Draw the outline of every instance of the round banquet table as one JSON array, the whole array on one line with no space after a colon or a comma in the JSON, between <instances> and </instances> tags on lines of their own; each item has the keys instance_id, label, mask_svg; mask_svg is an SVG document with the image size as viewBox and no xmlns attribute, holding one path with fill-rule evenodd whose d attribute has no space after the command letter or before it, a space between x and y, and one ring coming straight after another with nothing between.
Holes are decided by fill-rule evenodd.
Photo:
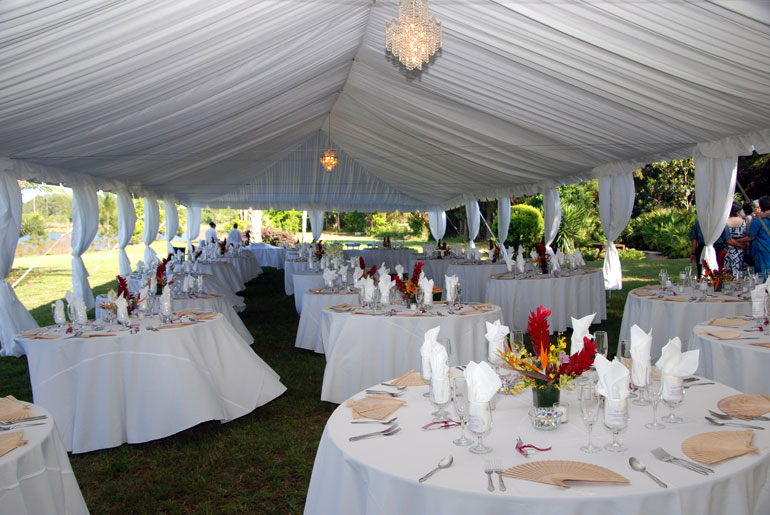
<instances>
[{"instance_id":1,"label":"round banquet table","mask_svg":"<svg viewBox=\"0 0 770 515\"><path fill-rule=\"evenodd\" d=\"M700 350L699 363L697 374L730 386L745 393L752 394L770 395L770 337L767 332L743 331L755 326L755 323L747 321L745 325L737 328L716 327L704 324L695 325L688 343L688 350ZM728 330L741 332L739 339L721 339L708 334L700 334L704 331Z\"/></svg>"},{"instance_id":2,"label":"round banquet table","mask_svg":"<svg viewBox=\"0 0 770 515\"><path fill-rule=\"evenodd\" d=\"M246 283L255 278L262 273L262 271L254 255L250 252L243 252L238 255L228 256L222 258L227 262L231 263L235 268L242 283Z\"/></svg>"},{"instance_id":3,"label":"round banquet table","mask_svg":"<svg viewBox=\"0 0 770 515\"><path fill-rule=\"evenodd\" d=\"M738 392L721 384L689 389L684 403L676 410L685 420L683 424L669 425L662 431L650 431L643 426L652 416L650 407L630 406L629 429L619 437L629 450L618 453L603 450L595 454L582 453L578 448L587 442L587 430L581 419L574 392L562 392L562 402L568 403L571 411L568 423L551 432L533 430L527 415L533 401L528 390L517 396L497 396L491 432L483 441L494 449L490 455L475 455L451 442L459 436L459 428L425 431L420 428L431 421L432 405L422 395L428 387L410 387L401 399L407 402L394 413L402 430L393 436L349 442L348 437L376 430L376 424L351 425L351 408L340 405L329 418L319 444L305 505L305 514L354 513L364 515L403 515L491 513L626 515L762 515L770 513L770 489L768 484L770 431L754 431L752 444L759 452L727 460L711 466L716 473L704 476L672 464L657 461L649 451L659 446L679 458L686 458L680 448L682 441L691 436L720 429L702 419L707 409L716 407L717 400ZM504 468L544 460L567 460L591 463L611 470L630 480L630 484L592 483L571 482L569 488L504 477L507 492L499 492L496 474L494 478L495 492L488 492L484 463L489 458L499 458ZM515 451L517 435L526 443L553 447L552 451L535 453L527 459ZM631 469L627 459L637 456L652 473L669 485L662 489L648 477ZM439 471L424 483L416 481L446 455L454 455L452 467ZM612 439L600 423L594 426L594 443L604 445ZM448 409L454 418L452 405Z\"/></svg>"},{"instance_id":4,"label":"round banquet table","mask_svg":"<svg viewBox=\"0 0 770 515\"><path fill-rule=\"evenodd\" d=\"M606 319L606 302L602 269L579 269L557 277L550 275L540 275L529 278L516 278L498 279L490 277L487 284L487 301L501 306L504 322L512 329L526 331L530 313L535 311L541 305L551 310L550 327L552 331L565 331L571 324L570 317L580 318L596 312L594 323Z\"/></svg>"},{"instance_id":5,"label":"round banquet table","mask_svg":"<svg viewBox=\"0 0 770 515\"><path fill-rule=\"evenodd\" d=\"M687 347L689 338L695 325L712 318L736 315L751 315L751 303L730 296L719 294L713 295L701 302L691 302L692 289L688 288L674 296L669 295L657 299L658 289L643 287L630 291L626 299L620 332L620 339L630 339L630 329L635 324L645 331L652 330L653 340L650 354L654 358L659 357L662 348L671 338L680 337L683 348Z\"/></svg>"},{"instance_id":6,"label":"round banquet table","mask_svg":"<svg viewBox=\"0 0 770 515\"><path fill-rule=\"evenodd\" d=\"M228 287L234 292L238 292L245 289L245 285L241 279L240 275L231 263L223 260L205 262L199 260L199 272L211 274Z\"/></svg>"},{"instance_id":7,"label":"round banquet table","mask_svg":"<svg viewBox=\"0 0 770 515\"><path fill-rule=\"evenodd\" d=\"M236 311L240 312L246 309L244 297L237 295L229 286L225 286L221 281L212 275L203 273L205 274L188 274L195 278L198 276L203 276L203 286L202 291L205 293L215 293L229 300ZM133 294L138 293L143 285L141 283L142 276L139 274L132 274L129 278L129 291ZM183 281L185 276L176 274L176 280ZM95 303L98 307L99 302Z\"/></svg>"},{"instance_id":8,"label":"round banquet table","mask_svg":"<svg viewBox=\"0 0 770 515\"><path fill-rule=\"evenodd\" d=\"M252 243L252 244L244 248L252 253L255 257L260 266L267 267L272 267L278 269L283 269L286 256L286 251L282 248L273 246L266 243Z\"/></svg>"},{"instance_id":9,"label":"round banquet table","mask_svg":"<svg viewBox=\"0 0 770 515\"><path fill-rule=\"evenodd\" d=\"M219 315L192 325L154 330L147 329L158 325L158 318L140 320L141 330L135 334L123 330L109 336L94 338L79 337L44 340L20 338L15 339L26 351L34 401L52 413L66 450L79 453L118 446L124 443L141 443L165 437L210 420L227 422L251 412L282 394L285 390L278 376L246 343L223 316ZM94 333L87 330L84 336Z\"/></svg>"},{"instance_id":10,"label":"round banquet table","mask_svg":"<svg viewBox=\"0 0 770 515\"><path fill-rule=\"evenodd\" d=\"M308 350L312 350L318 353L324 353L321 331L321 317L324 310L327 306L335 306L343 304L355 304L359 300L357 291L346 293L341 292L335 293L330 293L323 291L309 290L303 295L302 308L295 343L295 347Z\"/></svg>"},{"instance_id":11,"label":"round banquet table","mask_svg":"<svg viewBox=\"0 0 770 515\"><path fill-rule=\"evenodd\" d=\"M366 387L404 374L410 370L420 370L421 364L420 348L424 341L425 332L437 326L442 326L438 338L450 338L452 343L451 364L467 364L470 360L479 361L486 359L488 345L485 337L486 321L493 322L500 319L500 307L492 306L480 311L464 305L467 315L448 314L446 305L436 304L422 317L400 305L394 305L389 308L397 311L395 316L364 314L356 314L357 310L346 312L335 312L324 308L321 318L321 333L326 362L320 399L341 404L352 395Z\"/></svg>"},{"instance_id":12,"label":"round banquet table","mask_svg":"<svg viewBox=\"0 0 770 515\"><path fill-rule=\"evenodd\" d=\"M298 315L301 315L303 307L303 299L305 293L312 289L320 289L324 287L324 281L322 273L308 270L294 273L292 277L294 294L295 306Z\"/></svg>"},{"instance_id":13,"label":"round banquet table","mask_svg":"<svg viewBox=\"0 0 770 515\"><path fill-rule=\"evenodd\" d=\"M367 270L375 264L379 269L384 262L391 272L395 274L395 265L400 264L406 268L409 264L410 258L416 254L415 250L407 248L374 248L370 249L345 249L343 252L346 258L356 257L360 256L364 258Z\"/></svg>"},{"instance_id":14,"label":"round banquet table","mask_svg":"<svg viewBox=\"0 0 770 515\"><path fill-rule=\"evenodd\" d=\"M462 300L473 302L485 302L487 298L487 282L490 275L502 273L507 270L505 263L493 263L488 261L477 263L463 261L454 263L447 267L446 274L448 276L457 275L462 289ZM446 289L443 294L442 298L446 299Z\"/></svg>"},{"instance_id":15,"label":"round banquet table","mask_svg":"<svg viewBox=\"0 0 770 515\"><path fill-rule=\"evenodd\" d=\"M285 263L284 276L284 280L285 292L287 296L293 295L294 293L293 275L300 272L309 271L309 266L307 260L298 260L300 259L290 260L287 259Z\"/></svg>"},{"instance_id":16,"label":"round banquet table","mask_svg":"<svg viewBox=\"0 0 770 515\"><path fill-rule=\"evenodd\" d=\"M21 431L27 443L0 457L0 512L10 514L46 514L63 513L75 515L89 513L71 466L66 451L54 424L53 418L49 412L40 406L30 405L30 416L47 415L47 419L33 422L43 425L25 427L1 433L5 434Z\"/></svg>"},{"instance_id":17,"label":"round banquet table","mask_svg":"<svg viewBox=\"0 0 770 515\"><path fill-rule=\"evenodd\" d=\"M405 272L411 275L415 265L419 262L424 262L423 271L426 277L434 281L434 286L444 291L445 275L448 275L448 268L452 265L460 263L465 260L461 258L456 258L446 257L441 259L435 258L426 258L421 254L413 254L409 260L409 267Z\"/></svg>"}]
</instances>

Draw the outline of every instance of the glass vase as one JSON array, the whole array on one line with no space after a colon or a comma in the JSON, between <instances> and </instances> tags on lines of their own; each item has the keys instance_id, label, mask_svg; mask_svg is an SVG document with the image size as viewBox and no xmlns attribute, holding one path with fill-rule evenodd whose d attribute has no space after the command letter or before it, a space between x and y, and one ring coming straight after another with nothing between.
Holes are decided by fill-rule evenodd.
<instances>
[{"instance_id":1,"label":"glass vase","mask_svg":"<svg viewBox=\"0 0 770 515\"><path fill-rule=\"evenodd\" d=\"M533 396L533 403L534 407L551 407L556 403L560 402L560 394L561 392L558 386L554 384L538 381L537 386L532 388Z\"/></svg>"}]
</instances>

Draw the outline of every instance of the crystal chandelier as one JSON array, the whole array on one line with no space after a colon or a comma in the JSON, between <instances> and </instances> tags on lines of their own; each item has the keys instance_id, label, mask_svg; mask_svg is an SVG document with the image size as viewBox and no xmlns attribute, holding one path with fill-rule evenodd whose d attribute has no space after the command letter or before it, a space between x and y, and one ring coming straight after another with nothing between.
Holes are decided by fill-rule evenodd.
<instances>
[{"instance_id":1,"label":"crystal chandelier","mask_svg":"<svg viewBox=\"0 0 770 515\"><path fill-rule=\"evenodd\" d=\"M422 65L428 63L430 59L442 45L442 25L433 18L429 18L429 0L399 0L398 15L398 20L394 19L386 25L386 50L398 58L407 70L422 69Z\"/></svg>"},{"instance_id":2,"label":"crystal chandelier","mask_svg":"<svg viewBox=\"0 0 770 515\"><path fill-rule=\"evenodd\" d=\"M331 137L331 113L329 113L329 126L327 140L327 148L323 155L320 159L321 165L325 168L327 172L331 172L333 168L338 164L339 158L335 154L334 150L331 147L330 141Z\"/></svg>"}]
</instances>

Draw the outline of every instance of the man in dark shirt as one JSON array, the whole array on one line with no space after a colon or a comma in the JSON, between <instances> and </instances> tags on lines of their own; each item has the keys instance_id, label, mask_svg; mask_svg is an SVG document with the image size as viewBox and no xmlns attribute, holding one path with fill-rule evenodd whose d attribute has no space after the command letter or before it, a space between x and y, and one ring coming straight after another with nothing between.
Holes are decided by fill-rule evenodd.
<instances>
[{"instance_id":1,"label":"man in dark shirt","mask_svg":"<svg viewBox=\"0 0 770 515\"><path fill-rule=\"evenodd\" d=\"M690 232L689 238L690 237L692 244L692 252L690 258L690 263L695 262L697 266L697 276L701 278L702 272L702 262L701 255L702 251L705 246L704 238L700 226L699 221L696 221ZM717 255L725 247L727 240L731 239L731 234L728 226L726 224L723 231L714 244L714 247Z\"/></svg>"}]
</instances>

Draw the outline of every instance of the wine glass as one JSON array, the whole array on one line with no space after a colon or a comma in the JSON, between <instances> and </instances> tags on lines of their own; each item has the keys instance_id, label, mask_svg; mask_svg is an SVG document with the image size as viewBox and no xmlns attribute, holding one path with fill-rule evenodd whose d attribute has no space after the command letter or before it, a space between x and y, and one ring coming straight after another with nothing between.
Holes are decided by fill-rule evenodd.
<instances>
[{"instance_id":1,"label":"wine glass","mask_svg":"<svg viewBox=\"0 0 770 515\"><path fill-rule=\"evenodd\" d=\"M522 346L524 342L523 336L523 332L519 330L512 330L510 333L511 342L512 346Z\"/></svg>"},{"instance_id":2,"label":"wine glass","mask_svg":"<svg viewBox=\"0 0 770 515\"><path fill-rule=\"evenodd\" d=\"M628 422L628 406L627 399L617 400L609 399L605 397L604 402L604 418L603 422L604 426L612 435L612 442L605 445L605 449L612 452L621 452L627 449L619 440L619 435L627 430Z\"/></svg>"},{"instance_id":3,"label":"wine glass","mask_svg":"<svg viewBox=\"0 0 770 515\"><path fill-rule=\"evenodd\" d=\"M683 402L685 393L683 385L683 378L671 375L663 374L661 382L661 392L660 396L664 403L669 409L669 414L662 418L663 421L672 424L677 424L683 422L683 419L675 414L675 409Z\"/></svg>"},{"instance_id":4,"label":"wine glass","mask_svg":"<svg viewBox=\"0 0 770 515\"><path fill-rule=\"evenodd\" d=\"M437 409L433 414L433 421L446 421L449 417L449 413L443 408L451 401L451 392L450 381L448 375L441 377L433 375L430 382L429 390L430 396L429 398L431 402Z\"/></svg>"},{"instance_id":5,"label":"wine glass","mask_svg":"<svg viewBox=\"0 0 770 515\"><path fill-rule=\"evenodd\" d=\"M660 282L661 286L665 287L667 283L668 279L668 274L667 270L664 268L660 270L659 274Z\"/></svg>"},{"instance_id":6,"label":"wine glass","mask_svg":"<svg viewBox=\"0 0 770 515\"><path fill-rule=\"evenodd\" d=\"M616 357L631 373L632 369L632 359L630 349L630 340L620 340L617 349ZM631 383L631 392L629 396L631 398L638 398L637 394L633 390L635 389L633 383Z\"/></svg>"},{"instance_id":7,"label":"wine glass","mask_svg":"<svg viewBox=\"0 0 770 515\"><path fill-rule=\"evenodd\" d=\"M468 425L469 429L477 438L477 443L468 450L475 454L485 454L491 452L493 448L483 445L483 437L490 433L492 426L492 416L489 402L477 402L469 401L468 412Z\"/></svg>"},{"instance_id":8,"label":"wine glass","mask_svg":"<svg viewBox=\"0 0 770 515\"><path fill-rule=\"evenodd\" d=\"M601 354L606 358L608 354L608 334L604 331L596 331L594 334L594 338L596 345L596 350L597 354Z\"/></svg>"},{"instance_id":9,"label":"wine glass","mask_svg":"<svg viewBox=\"0 0 770 515\"><path fill-rule=\"evenodd\" d=\"M67 313L70 321L73 327L73 331L79 329L78 317L77 316L77 311L73 305L68 303L67 306Z\"/></svg>"},{"instance_id":10,"label":"wine glass","mask_svg":"<svg viewBox=\"0 0 770 515\"><path fill-rule=\"evenodd\" d=\"M447 361L448 365L452 367L452 346L450 338L436 338L437 343L444 347L446 351L448 360Z\"/></svg>"},{"instance_id":11,"label":"wine glass","mask_svg":"<svg viewBox=\"0 0 770 515\"><path fill-rule=\"evenodd\" d=\"M461 297L463 292L462 285L459 281L456 285L455 298L455 305L459 307L462 303L461 302Z\"/></svg>"},{"instance_id":12,"label":"wine glass","mask_svg":"<svg viewBox=\"0 0 770 515\"><path fill-rule=\"evenodd\" d=\"M660 430L666 427L657 420L657 407L661 397L662 383L659 378L656 379L653 374L651 368L648 372L647 386L645 388L646 394L649 401L652 406L653 416L652 422L645 424L645 427L652 430Z\"/></svg>"},{"instance_id":13,"label":"wine glass","mask_svg":"<svg viewBox=\"0 0 770 515\"><path fill-rule=\"evenodd\" d=\"M63 311L58 314L56 308L56 303L51 304L52 312L54 321L57 326L57 328L61 330L64 325L66 321L66 318Z\"/></svg>"},{"instance_id":14,"label":"wine glass","mask_svg":"<svg viewBox=\"0 0 770 515\"><path fill-rule=\"evenodd\" d=\"M453 441L454 444L460 446L467 446L473 444L473 440L465 436L465 426L467 425L468 411L468 400L467 383L464 377L452 378L452 385L453 403L458 419L459 417L461 428L461 436Z\"/></svg>"},{"instance_id":15,"label":"wine glass","mask_svg":"<svg viewBox=\"0 0 770 515\"><path fill-rule=\"evenodd\" d=\"M425 294L422 289L421 287L417 286L415 289L415 299L417 303L418 307L418 309L423 309L424 307L424 302Z\"/></svg>"},{"instance_id":16,"label":"wine glass","mask_svg":"<svg viewBox=\"0 0 770 515\"><path fill-rule=\"evenodd\" d=\"M602 449L598 446L593 445L592 440L592 427L597 420L600 409L600 397L595 386L589 382L585 382L578 388L578 395L583 422L588 426L588 441L587 445L580 447L580 450L587 453L596 453Z\"/></svg>"}]
</instances>

